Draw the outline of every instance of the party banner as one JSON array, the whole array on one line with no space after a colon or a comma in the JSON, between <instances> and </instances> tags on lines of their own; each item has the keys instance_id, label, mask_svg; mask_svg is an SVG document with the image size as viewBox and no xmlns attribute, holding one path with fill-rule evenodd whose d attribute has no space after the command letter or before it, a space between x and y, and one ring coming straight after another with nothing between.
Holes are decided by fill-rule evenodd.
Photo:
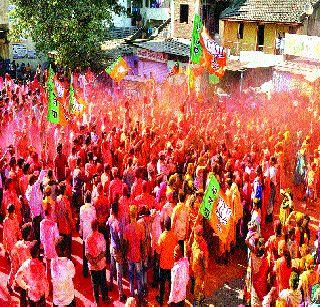
<instances>
[{"instance_id":1,"label":"party banner","mask_svg":"<svg viewBox=\"0 0 320 307\"><path fill-rule=\"evenodd\" d=\"M202 203L200 207L200 212L203 217L208 220L210 224L213 228L215 232L219 237L222 242L226 242L231 224L232 214L233 214L231 209L227 202L226 197L224 193L221 189L218 181L214 175L211 175L209 183L205 193L203 199Z\"/></svg>"},{"instance_id":2,"label":"party banner","mask_svg":"<svg viewBox=\"0 0 320 307\"><path fill-rule=\"evenodd\" d=\"M200 41L200 35L202 30L203 24L201 19L199 15L195 13L194 20L193 29L191 41L190 52L190 59L191 63L198 64L200 64L200 59L202 55L202 47Z\"/></svg>"},{"instance_id":3,"label":"party banner","mask_svg":"<svg viewBox=\"0 0 320 307\"><path fill-rule=\"evenodd\" d=\"M200 61L202 66L204 66L210 74L216 74L218 78L223 77L225 70L227 57L224 48L222 47L210 37L206 29L204 27L200 38L200 42L202 46L203 52L202 56Z\"/></svg>"},{"instance_id":4,"label":"party banner","mask_svg":"<svg viewBox=\"0 0 320 307\"><path fill-rule=\"evenodd\" d=\"M71 75L70 87L69 94L69 112L70 114L74 114L77 116L82 116L87 107L85 100L78 96L75 91L73 85L73 75Z\"/></svg>"},{"instance_id":5,"label":"party banner","mask_svg":"<svg viewBox=\"0 0 320 307\"><path fill-rule=\"evenodd\" d=\"M49 74L47 83L48 93L48 110L47 119L50 123L55 124L59 124L63 126L67 125L67 119L65 115L65 112L61 104L56 97L54 79L54 72L50 65L49 70Z\"/></svg>"},{"instance_id":6,"label":"party banner","mask_svg":"<svg viewBox=\"0 0 320 307\"><path fill-rule=\"evenodd\" d=\"M119 82L124 79L130 69L126 62L124 58L120 57L110 66L111 67L106 68L106 71L114 81Z\"/></svg>"}]
</instances>

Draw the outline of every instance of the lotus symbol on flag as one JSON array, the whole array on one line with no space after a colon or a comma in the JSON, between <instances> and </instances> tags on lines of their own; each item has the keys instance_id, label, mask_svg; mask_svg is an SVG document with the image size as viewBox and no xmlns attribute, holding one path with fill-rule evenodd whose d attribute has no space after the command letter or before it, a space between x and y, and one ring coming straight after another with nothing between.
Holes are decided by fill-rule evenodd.
<instances>
[{"instance_id":1,"label":"lotus symbol on flag","mask_svg":"<svg viewBox=\"0 0 320 307\"><path fill-rule=\"evenodd\" d=\"M219 197L219 200L217 205L216 212L219 222L224 225L228 225L227 224L232 214L232 212L231 210L221 197Z\"/></svg>"},{"instance_id":2,"label":"lotus symbol on flag","mask_svg":"<svg viewBox=\"0 0 320 307\"><path fill-rule=\"evenodd\" d=\"M64 94L64 88L60 83L60 82L56 80L55 83L57 94L57 98L63 98Z\"/></svg>"},{"instance_id":3,"label":"lotus symbol on flag","mask_svg":"<svg viewBox=\"0 0 320 307\"><path fill-rule=\"evenodd\" d=\"M120 66L118 72L121 73L125 73L126 71L126 69L122 66Z\"/></svg>"}]
</instances>

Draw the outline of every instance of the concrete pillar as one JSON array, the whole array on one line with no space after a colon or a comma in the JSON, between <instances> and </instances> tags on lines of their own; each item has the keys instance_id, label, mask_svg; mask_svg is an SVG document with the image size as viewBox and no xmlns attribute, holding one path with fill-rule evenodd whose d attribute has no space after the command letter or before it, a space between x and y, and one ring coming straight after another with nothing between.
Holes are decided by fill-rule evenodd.
<instances>
[{"instance_id":1,"label":"concrete pillar","mask_svg":"<svg viewBox=\"0 0 320 307\"><path fill-rule=\"evenodd\" d=\"M170 27L170 37L174 37L174 25L175 13L174 0L170 0L170 16L171 20Z\"/></svg>"}]
</instances>

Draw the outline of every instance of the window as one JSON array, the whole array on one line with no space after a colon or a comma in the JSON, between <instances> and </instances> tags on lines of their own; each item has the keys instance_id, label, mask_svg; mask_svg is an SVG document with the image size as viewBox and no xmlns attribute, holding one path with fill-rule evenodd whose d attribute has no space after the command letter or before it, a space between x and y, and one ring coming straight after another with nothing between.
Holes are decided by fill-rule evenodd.
<instances>
[{"instance_id":1,"label":"window","mask_svg":"<svg viewBox=\"0 0 320 307\"><path fill-rule=\"evenodd\" d=\"M244 23L242 22L239 23L238 32L238 39L243 39L244 31Z\"/></svg>"},{"instance_id":2,"label":"window","mask_svg":"<svg viewBox=\"0 0 320 307\"><path fill-rule=\"evenodd\" d=\"M293 26L289 26L289 30L288 33L291 34L296 34L297 30L296 32L297 28Z\"/></svg>"},{"instance_id":3,"label":"window","mask_svg":"<svg viewBox=\"0 0 320 307\"><path fill-rule=\"evenodd\" d=\"M257 44L258 42L258 46L264 46L264 34L265 26L263 25L259 25L258 28L258 34L257 32L258 39Z\"/></svg>"},{"instance_id":4,"label":"window","mask_svg":"<svg viewBox=\"0 0 320 307\"><path fill-rule=\"evenodd\" d=\"M185 4L180 4L180 23L188 23L189 7L189 5Z\"/></svg>"}]
</instances>

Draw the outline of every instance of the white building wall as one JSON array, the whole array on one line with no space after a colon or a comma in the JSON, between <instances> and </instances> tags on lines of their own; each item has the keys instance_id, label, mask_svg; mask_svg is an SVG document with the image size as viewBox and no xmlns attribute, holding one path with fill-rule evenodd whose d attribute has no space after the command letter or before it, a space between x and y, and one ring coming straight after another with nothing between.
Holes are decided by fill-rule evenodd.
<instances>
[{"instance_id":1,"label":"white building wall","mask_svg":"<svg viewBox=\"0 0 320 307\"><path fill-rule=\"evenodd\" d=\"M119 14L112 13L111 24L112 24L116 27L131 27L131 18L128 18L126 12L123 12L118 15ZM129 6L128 5L128 0L118 0L118 4L122 6L125 10L127 10Z\"/></svg>"}]
</instances>

